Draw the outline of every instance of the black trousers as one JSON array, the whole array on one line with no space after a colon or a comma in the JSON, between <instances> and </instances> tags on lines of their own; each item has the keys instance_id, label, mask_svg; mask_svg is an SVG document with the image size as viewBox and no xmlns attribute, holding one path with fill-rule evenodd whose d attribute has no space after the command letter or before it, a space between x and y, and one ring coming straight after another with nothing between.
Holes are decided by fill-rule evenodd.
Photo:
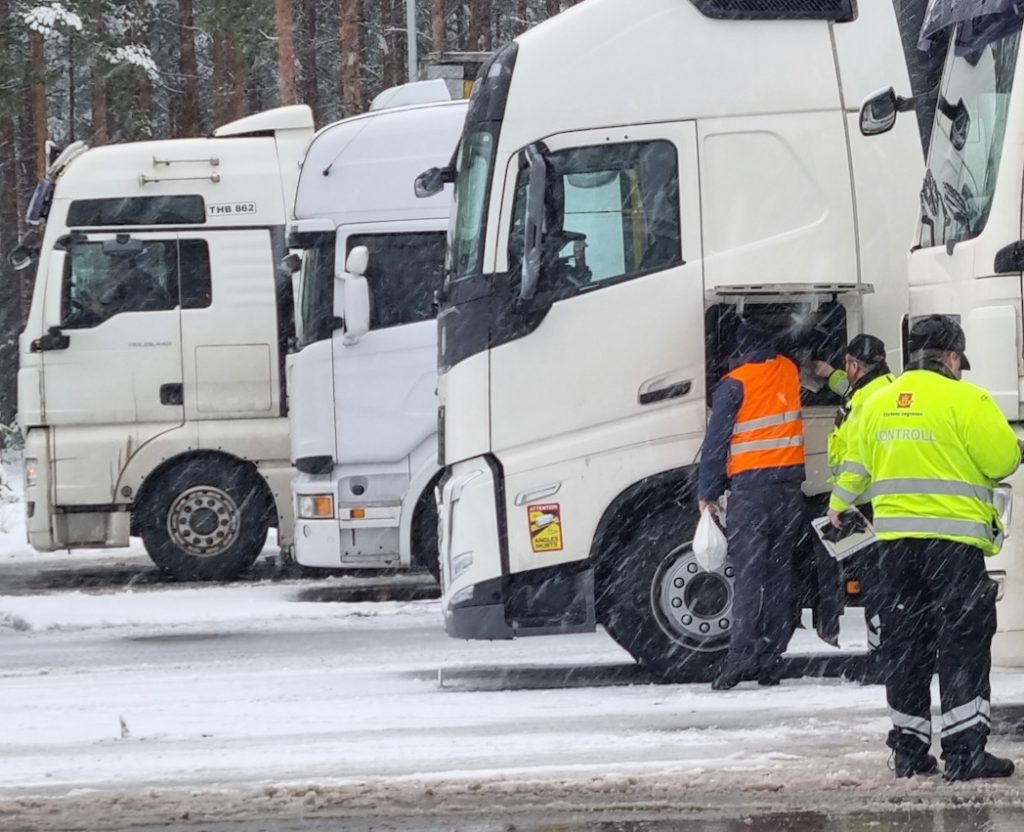
<instances>
[{"instance_id":1,"label":"black trousers","mask_svg":"<svg viewBox=\"0 0 1024 832\"><path fill-rule=\"evenodd\" d=\"M767 487L735 490L730 493L728 503L727 532L729 555L736 571L734 585L733 616L728 663L747 672L755 672L776 662L785 650L793 631L791 610L792 554L804 526L804 499L798 482L775 484Z\"/></svg>"},{"instance_id":2,"label":"black trousers","mask_svg":"<svg viewBox=\"0 0 1024 832\"><path fill-rule=\"evenodd\" d=\"M933 674L938 671L941 696L942 724L941 744L944 752L983 749L990 729L990 695L991 643L996 627L996 584L988 578L981 549L944 540L905 540L879 542L884 593L882 612L883 649L888 670L886 692L894 727L889 744L909 751L931 742L931 708L930 685Z\"/></svg>"}]
</instances>

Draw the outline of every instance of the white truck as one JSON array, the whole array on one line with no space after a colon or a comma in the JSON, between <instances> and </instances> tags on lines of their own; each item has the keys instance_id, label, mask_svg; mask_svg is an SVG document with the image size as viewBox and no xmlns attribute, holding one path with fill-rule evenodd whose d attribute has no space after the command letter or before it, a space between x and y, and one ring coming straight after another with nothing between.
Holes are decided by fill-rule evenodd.
<instances>
[{"instance_id":1,"label":"white truck","mask_svg":"<svg viewBox=\"0 0 1024 832\"><path fill-rule=\"evenodd\" d=\"M644 0L587 0L518 38L483 69L473 94L456 166L439 176L457 182L451 269L440 299L439 389L444 470L439 501L444 615L449 635L464 638L499 638L590 630L599 622L630 654L667 679L708 678L726 652L731 624L733 566L706 573L697 566L690 545L697 518L695 476L705 430L710 389L727 367L739 315L758 317L805 357L838 360L849 337L863 330L884 337L898 365L901 317L906 308L905 254L923 159L918 130L909 119L883 138L869 141L857 131L858 103L893 77L909 88L907 60L892 3L839 0ZM804 391L809 496L828 492L825 439L833 424L836 401L827 390ZM857 591L852 580L834 588L816 580L808 547L796 554L803 605L815 607L841 589L843 603Z\"/></svg>"},{"instance_id":2,"label":"white truck","mask_svg":"<svg viewBox=\"0 0 1024 832\"><path fill-rule=\"evenodd\" d=\"M291 280L276 268L286 251L286 223L298 175L298 162L313 133L312 112L303 105L262 112L220 128L209 138L141 142L89 149L77 142L55 160L33 198L28 221L45 225L28 323L20 338L19 419L25 433L25 478L29 543L40 551L85 547L124 547L132 533L140 534L154 563L177 579L226 579L246 569L259 556L270 526L277 526L280 545L288 547L293 530L284 359L295 328Z\"/></svg>"},{"instance_id":3,"label":"white truck","mask_svg":"<svg viewBox=\"0 0 1024 832\"><path fill-rule=\"evenodd\" d=\"M948 53L942 76L919 208L917 229L909 259L909 313L902 328L906 334L913 319L938 312L958 318L965 330L972 367L964 377L988 390L1019 434L1024 437L1024 330L1022 324L1024 253L1022 214L1024 203L1024 51L1021 47L1023 14L1016 4L984 4L975 0L958 3L929 3L924 35L931 36L952 28ZM1013 512L1009 534L1001 554L988 560L989 572L1002 586L993 661L1006 666L1024 666L1024 509ZM878 136L896 127L898 111L913 106L890 88L868 99L862 111L861 126L865 133ZM1011 478L1015 504L1024 492L1024 469Z\"/></svg>"},{"instance_id":4,"label":"white truck","mask_svg":"<svg viewBox=\"0 0 1024 832\"><path fill-rule=\"evenodd\" d=\"M317 133L303 160L289 233L289 246L302 249L297 308L297 350L288 361L296 531L294 553L296 561L306 567L369 569L420 566L437 573L436 509L433 491L438 476L436 374L437 333L435 299L444 271L451 188L428 199L416 199L412 180L426 166L447 164L458 142L466 112L466 101L450 101L443 81L433 81L391 90L386 97L391 103L433 95L434 103L377 111L335 123Z\"/></svg>"}]
</instances>

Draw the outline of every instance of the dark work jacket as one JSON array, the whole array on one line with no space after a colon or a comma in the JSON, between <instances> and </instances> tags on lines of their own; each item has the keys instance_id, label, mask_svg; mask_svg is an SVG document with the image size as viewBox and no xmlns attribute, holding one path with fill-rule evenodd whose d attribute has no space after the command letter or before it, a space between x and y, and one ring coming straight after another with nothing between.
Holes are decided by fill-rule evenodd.
<instances>
[{"instance_id":1,"label":"dark work jacket","mask_svg":"<svg viewBox=\"0 0 1024 832\"><path fill-rule=\"evenodd\" d=\"M743 401L743 385L733 378L723 378L716 386L712 395L712 410L703 445L698 482L698 500L715 501L723 495L727 486L733 490L751 489L789 482L801 483L806 477L804 465L760 469L739 473L729 483L726 473L731 441L737 415ZM763 363L771 360L781 353L767 349L757 349L744 354L731 363L731 369L750 363Z\"/></svg>"}]
</instances>

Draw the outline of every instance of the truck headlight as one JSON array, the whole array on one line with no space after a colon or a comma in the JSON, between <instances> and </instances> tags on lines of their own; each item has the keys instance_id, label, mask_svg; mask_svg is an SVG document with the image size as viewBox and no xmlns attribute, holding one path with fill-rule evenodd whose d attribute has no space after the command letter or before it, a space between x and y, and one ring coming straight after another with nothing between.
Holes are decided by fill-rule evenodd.
<instances>
[{"instance_id":1,"label":"truck headlight","mask_svg":"<svg viewBox=\"0 0 1024 832\"><path fill-rule=\"evenodd\" d=\"M25 487L30 487L35 486L37 482L39 465L37 458L26 457L24 461L24 475Z\"/></svg>"},{"instance_id":2,"label":"truck headlight","mask_svg":"<svg viewBox=\"0 0 1024 832\"><path fill-rule=\"evenodd\" d=\"M335 517L333 495L327 494L320 495L303 495L298 498L298 513L300 518L307 519L331 519Z\"/></svg>"}]
</instances>

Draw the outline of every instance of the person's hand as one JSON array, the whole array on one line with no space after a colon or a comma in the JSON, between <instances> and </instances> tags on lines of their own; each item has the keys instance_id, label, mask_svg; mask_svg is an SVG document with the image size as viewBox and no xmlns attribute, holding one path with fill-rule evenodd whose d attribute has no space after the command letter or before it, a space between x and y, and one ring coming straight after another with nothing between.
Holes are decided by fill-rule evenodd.
<instances>
[{"instance_id":1,"label":"person's hand","mask_svg":"<svg viewBox=\"0 0 1024 832\"><path fill-rule=\"evenodd\" d=\"M706 509L711 512L712 516L717 516L721 509L720 503L716 500L714 501L698 500L698 512L701 516Z\"/></svg>"},{"instance_id":2,"label":"person's hand","mask_svg":"<svg viewBox=\"0 0 1024 832\"><path fill-rule=\"evenodd\" d=\"M835 370L831 365L823 361L814 361L813 370L816 376L825 379L829 378Z\"/></svg>"},{"instance_id":3,"label":"person's hand","mask_svg":"<svg viewBox=\"0 0 1024 832\"><path fill-rule=\"evenodd\" d=\"M842 528L842 521L839 512L832 509L829 509L827 516L830 522L835 528L840 529Z\"/></svg>"}]
</instances>

